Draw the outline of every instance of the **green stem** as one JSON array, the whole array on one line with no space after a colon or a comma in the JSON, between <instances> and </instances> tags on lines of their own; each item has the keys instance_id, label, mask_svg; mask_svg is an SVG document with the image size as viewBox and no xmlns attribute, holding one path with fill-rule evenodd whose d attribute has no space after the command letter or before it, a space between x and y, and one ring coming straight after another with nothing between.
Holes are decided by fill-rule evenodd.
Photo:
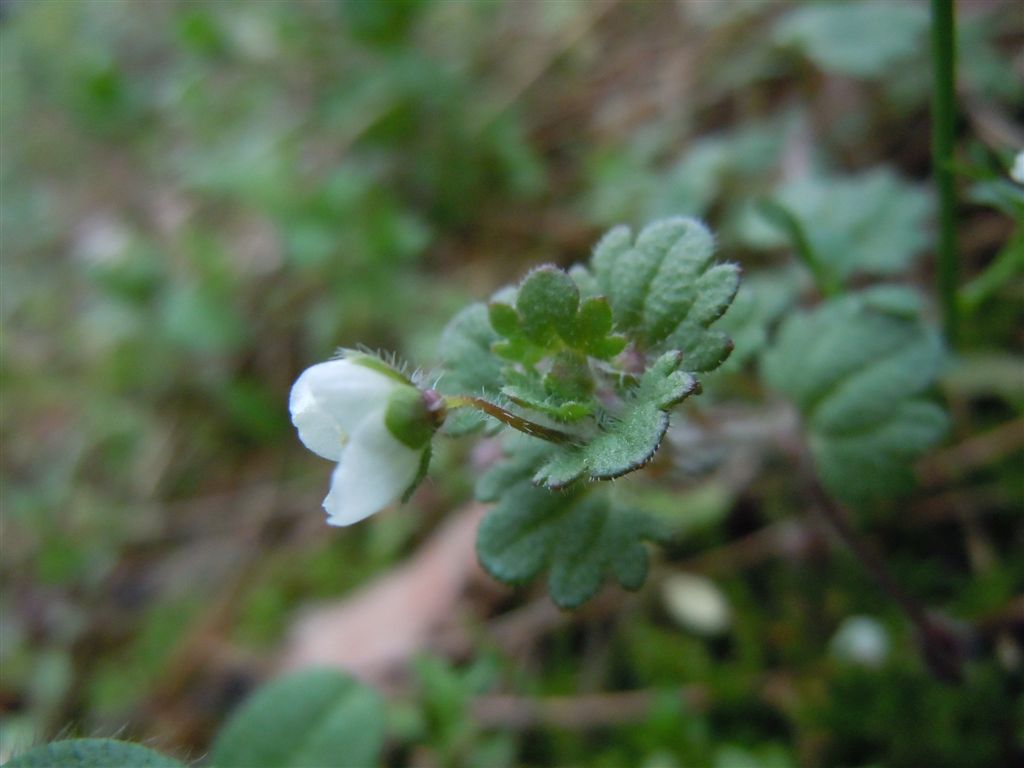
<instances>
[{"instance_id":1,"label":"green stem","mask_svg":"<svg viewBox=\"0 0 1024 768\"><path fill-rule=\"evenodd\" d=\"M1010 240L981 274L971 280L959 291L960 307L968 315L972 314L991 296L1019 274L1024 273L1024 228L1019 228L1011 236Z\"/></svg>"},{"instance_id":2,"label":"green stem","mask_svg":"<svg viewBox=\"0 0 1024 768\"><path fill-rule=\"evenodd\" d=\"M445 398L448 409L471 407L481 411L509 426L523 433L554 443L570 443L574 441L573 437L567 433L535 423L514 414L501 407L482 398L469 396L453 396Z\"/></svg>"},{"instance_id":3,"label":"green stem","mask_svg":"<svg viewBox=\"0 0 1024 768\"><path fill-rule=\"evenodd\" d=\"M771 198L760 201L759 208L763 215L790 238L799 258L811 272L817 286L825 297L837 296L841 291L841 286L839 282L818 256L811 243L801 222L790 210Z\"/></svg>"},{"instance_id":4,"label":"green stem","mask_svg":"<svg viewBox=\"0 0 1024 768\"><path fill-rule=\"evenodd\" d=\"M955 237L955 194L953 160L955 107L955 25L954 0L931 0L932 22L933 97L932 102L932 147L933 165L939 204L939 233L937 270L939 291L943 312L945 334L949 343L955 345L958 333L957 277L958 271Z\"/></svg>"}]
</instances>

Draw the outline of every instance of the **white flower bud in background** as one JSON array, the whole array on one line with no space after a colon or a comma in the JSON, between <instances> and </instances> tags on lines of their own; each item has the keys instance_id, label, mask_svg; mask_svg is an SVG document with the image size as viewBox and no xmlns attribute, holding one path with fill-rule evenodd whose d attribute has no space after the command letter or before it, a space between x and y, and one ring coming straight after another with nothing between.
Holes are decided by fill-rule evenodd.
<instances>
[{"instance_id":1,"label":"white flower bud in background","mask_svg":"<svg viewBox=\"0 0 1024 768\"><path fill-rule=\"evenodd\" d=\"M712 636L722 634L729 628L732 618L730 606L720 589L709 579L695 574L681 573L673 573L666 577L662 584L662 596L666 610L671 617L679 626L701 635Z\"/></svg>"},{"instance_id":2,"label":"white flower bud in background","mask_svg":"<svg viewBox=\"0 0 1024 768\"><path fill-rule=\"evenodd\" d=\"M329 524L341 526L353 524L379 511L401 497L420 479L429 455L431 437L444 416L443 400L433 391L421 391L403 376L375 358L359 353L318 364L305 370L292 387L289 404L292 420L305 446L322 457L338 462L324 504Z\"/></svg>"},{"instance_id":3,"label":"white flower bud in background","mask_svg":"<svg viewBox=\"0 0 1024 768\"><path fill-rule=\"evenodd\" d=\"M1020 184L1024 184L1024 149L1016 154L1013 165L1010 170L1010 175L1013 180Z\"/></svg>"},{"instance_id":4,"label":"white flower bud in background","mask_svg":"<svg viewBox=\"0 0 1024 768\"><path fill-rule=\"evenodd\" d=\"M874 667L880 666L888 656L890 643L888 634L884 626L874 618L867 616L850 616L843 621L830 643L831 652L836 658L865 666Z\"/></svg>"}]
</instances>

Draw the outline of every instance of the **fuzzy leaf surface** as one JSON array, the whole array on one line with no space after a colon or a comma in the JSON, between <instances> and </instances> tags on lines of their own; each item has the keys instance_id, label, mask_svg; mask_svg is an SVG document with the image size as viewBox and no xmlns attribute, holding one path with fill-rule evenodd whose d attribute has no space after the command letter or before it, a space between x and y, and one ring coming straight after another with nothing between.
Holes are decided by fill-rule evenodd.
<instances>
[{"instance_id":1,"label":"fuzzy leaf surface","mask_svg":"<svg viewBox=\"0 0 1024 768\"><path fill-rule=\"evenodd\" d=\"M610 298L614 319L619 329L636 338L644 348L657 352L673 349L681 350L685 357L685 369L692 371L711 370L722 362L732 349L730 339L720 332L707 328L728 309L739 285L739 268L733 264L711 265L715 242L707 228L695 219L677 217L654 222L643 229L634 241L628 227L615 227L596 246L592 259L594 273L602 292Z\"/></svg>"},{"instance_id":2,"label":"fuzzy leaf surface","mask_svg":"<svg viewBox=\"0 0 1024 768\"><path fill-rule=\"evenodd\" d=\"M544 266L531 271L513 294L495 297L489 305L489 317L492 326L504 339L494 344L493 350L504 358L531 366L547 355L567 349L598 359L608 359L622 351L627 341L623 337L614 333L612 312L606 297L593 295L582 298L577 281L573 276L553 266Z\"/></svg>"},{"instance_id":3,"label":"fuzzy leaf surface","mask_svg":"<svg viewBox=\"0 0 1024 768\"><path fill-rule=\"evenodd\" d=\"M666 352L643 375L617 418L607 420L597 435L580 446L558 446L535 474L533 481L554 489L563 488L578 479L602 480L617 477L639 468L649 461L656 451L668 426L670 409L698 389L699 385L695 377L681 370L682 356L680 352Z\"/></svg>"},{"instance_id":4,"label":"fuzzy leaf surface","mask_svg":"<svg viewBox=\"0 0 1024 768\"><path fill-rule=\"evenodd\" d=\"M944 357L939 336L913 317L913 296L904 289L885 287L829 301L813 312L791 315L780 329L776 342L763 358L763 373L768 384L788 396L801 412L814 459L823 483L836 496L854 503L902 490L910 483L910 462L940 439L947 425L943 410L925 396L935 383Z\"/></svg>"},{"instance_id":5,"label":"fuzzy leaf surface","mask_svg":"<svg viewBox=\"0 0 1024 768\"><path fill-rule=\"evenodd\" d=\"M118 766L129 766L141 768L184 768L185 764L141 745L118 740L101 738L86 738L57 741L38 746L13 758L4 764L4 768L114 768Z\"/></svg>"},{"instance_id":6,"label":"fuzzy leaf surface","mask_svg":"<svg viewBox=\"0 0 1024 768\"><path fill-rule=\"evenodd\" d=\"M643 541L655 537L654 525L649 518L633 511L613 508L604 494L568 491L559 493L536 487L527 480L522 480L504 490L497 505L487 513L478 530L477 551L481 564L495 579L512 584L524 583L548 569L548 589L554 602L564 608L576 608L597 593L604 580L611 575L626 589L638 589L647 577L648 557Z\"/></svg>"}]
</instances>

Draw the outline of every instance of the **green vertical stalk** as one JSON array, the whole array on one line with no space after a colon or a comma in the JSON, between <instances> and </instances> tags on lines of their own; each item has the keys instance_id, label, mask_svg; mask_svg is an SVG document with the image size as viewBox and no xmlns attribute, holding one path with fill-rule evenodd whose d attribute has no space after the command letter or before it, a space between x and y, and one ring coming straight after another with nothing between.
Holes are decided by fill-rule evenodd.
<instances>
[{"instance_id":1,"label":"green vertical stalk","mask_svg":"<svg viewBox=\"0 0 1024 768\"><path fill-rule=\"evenodd\" d=\"M931 0L932 35L933 90L931 123L933 168L939 204L939 232L937 268L938 286L943 312L945 334L949 343L955 345L958 332L958 308L956 295L958 271L955 237L955 191L953 165L955 102L955 25L954 0Z\"/></svg>"}]
</instances>

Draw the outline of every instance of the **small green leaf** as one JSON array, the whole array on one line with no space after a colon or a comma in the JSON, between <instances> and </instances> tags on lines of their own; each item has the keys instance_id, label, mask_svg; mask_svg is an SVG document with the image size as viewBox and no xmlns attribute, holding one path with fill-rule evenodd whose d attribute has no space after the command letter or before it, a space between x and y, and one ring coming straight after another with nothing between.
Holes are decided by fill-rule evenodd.
<instances>
[{"instance_id":1,"label":"small green leaf","mask_svg":"<svg viewBox=\"0 0 1024 768\"><path fill-rule=\"evenodd\" d=\"M707 229L694 220L668 220L648 227L638 236L635 260L625 259L618 266L619 272L629 268L630 261L635 261L647 275L637 302L635 318L651 343L667 338L687 315L700 295L699 281L710 262L714 251L713 238ZM634 323L624 323L625 327L633 327Z\"/></svg>"},{"instance_id":2,"label":"small green leaf","mask_svg":"<svg viewBox=\"0 0 1024 768\"><path fill-rule=\"evenodd\" d=\"M798 222L810 249L826 271L845 279L854 274L893 275L904 271L929 242L927 220L931 210L930 198L924 190L903 180L887 169L878 169L855 176L803 178L784 185L775 198ZM789 234L759 213L747 232L747 238L754 246L777 247L788 242Z\"/></svg>"},{"instance_id":3,"label":"small green leaf","mask_svg":"<svg viewBox=\"0 0 1024 768\"><path fill-rule=\"evenodd\" d=\"M503 491L499 504L489 511L478 530L477 551L481 563L495 579L514 584L526 582L545 568L549 569L549 591L554 602L565 609L577 607L594 595L609 574L627 589L638 589L645 580L648 561L643 541L654 537L654 526L649 518L634 512L612 508L604 494L555 493L534 487L525 480Z\"/></svg>"},{"instance_id":4,"label":"small green leaf","mask_svg":"<svg viewBox=\"0 0 1024 768\"><path fill-rule=\"evenodd\" d=\"M559 421L570 422L578 421L593 414L593 405L591 401L560 400L551 396L544 388L542 382L536 379L523 376L514 380L518 382L504 386L502 392L508 399L518 406L539 412Z\"/></svg>"},{"instance_id":5,"label":"small green leaf","mask_svg":"<svg viewBox=\"0 0 1024 768\"><path fill-rule=\"evenodd\" d=\"M601 295L601 288L595 276L585 266L577 264L571 267L569 271L570 276L576 284L580 293L581 299L585 300L591 298Z\"/></svg>"},{"instance_id":6,"label":"small green leaf","mask_svg":"<svg viewBox=\"0 0 1024 768\"><path fill-rule=\"evenodd\" d=\"M383 745L386 717L384 703L376 692L333 670L315 669L304 671L270 683L256 692L229 721L215 740L211 753L211 763L217 768L248 768L252 766L277 766L281 768L368 766L378 764Z\"/></svg>"},{"instance_id":7,"label":"small green leaf","mask_svg":"<svg viewBox=\"0 0 1024 768\"><path fill-rule=\"evenodd\" d=\"M186 764L137 744L111 739L88 738L58 741L38 746L6 762L2 768L127 768L184 768Z\"/></svg>"},{"instance_id":8,"label":"small green leaf","mask_svg":"<svg viewBox=\"0 0 1024 768\"><path fill-rule=\"evenodd\" d=\"M909 462L937 441L945 429L944 411L923 396L936 382L944 356L938 334L907 315L909 298L903 290L885 286L828 302L813 312L793 315L782 325L775 343L762 360L766 382L789 397L801 411L813 455L824 485L838 497L854 503L903 489L910 481Z\"/></svg>"},{"instance_id":9,"label":"small green leaf","mask_svg":"<svg viewBox=\"0 0 1024 768\"><path fill-rule=\"evenodd\" d=\"M624 336L612 334L613 322L611 307L606 296L594 296L585 300L580 306L578 316L571 339L572 346L583 351L589 355L601 359L611 359L625 348L627 342Z\"/></svg>"},{"instance_id":10,"label":"small green leaf","mask_svg":"<svg viewBox=\"0 0 1024 768\"><path fill-rule=\"evenodd\" d=\"M498 334L508 337L518 336L521 332L518 313L512 306L499 301L492 301L488 306L489 318L491 326Z\"/></svg>"},{"instance_id":11,"label":"small green leaf","mask_svg":"<svg viewBox=\"0 0 1024 768\"><path fill-rule=\"evenodd\" d=\"M612 313L606 297L592 295L581 302L579 289L575 278L551 265L533 270L515 291L502 293L491 300L489 307L490 324L503 338L491 346L496 355L531 368L550 354L563 352L567 348L600 359L609 359L625 349L626 338L612 333ZM577 279L587 271L580 267L576 272ZM515 308L509 302L514 296Z\"/></svg>"},{"instance_id":12,"label":"small green leaf","mask_svg":"<svg viewBox=\"0 0 1024 768\"><path fill-rule=\"evenodd\" d=\"M553 444L532 438L517 432L509 432L503 438L505 458L493 466L478 479L475 488L475 495L478 500L486 502L498 501L506 490L522 483L528 483L536 469L556 448Z\"/></svg>"},{"instance_id":13,"label":"small green leaf","mask_svg":"<svg viewBox=\"0 0 1024 768\"><path fill-rule=\"evenodd\" d=\"M534 481L550 488L562 488L583 477L593 480L612 479L639 468L652 458L660 444L669 423L668 410L698 389L698 382L691 374L678 370L683 359L679 352L668 352L661 356L645 373L617 418L609 420L595 437L580 446L559 446L534 476Z\"/></svg>"},{"instance_id":14,"label":"small green leaf","mask_svg":"<svg viewBox=\"0 0 1024 768\"><path fill-rule=\"evenodd\" d=\"M645 346L656 351L680 349L686 357L685 368L692 371L710 370L720 364L732 349L728 339L707 327L722 315L731 303L739 284L739 268L731 263L710 267L714 251L714 238L704 225L693 219L678 217L655 222L645 228L631 246L629 229L619 227L608 233L595 250L592 263L598 282L610 298L614 317L619 329L632 334Z\"/></svg>"},{"instance_id":15,"label":"small green leaf","mask_svg":"<svg viewBox=\"0 0 1024 768\"><path fill-rule=\"evenodd\" d=\"M516 304L523 332L529 340L540 346L549 347L557 337L568 339L573 336L579 301L579 292L575 284L568 274L553 266L544 266L530 272L519 287Z\"/></svg>"},{"instance_id":16,"label":"small green leaf","mask_svg":"<svg viewBox=\"0 0 1024 768\"><path fill-rule=\"evenodd\" d=\"M920 50L929 21L928 9L921 3L893 2L834 2L810 4L794 9L781 18L774 31L777 44L799 46L808 57L824 70L859 77L874 77L890 73L893 66L912 57Z\"/></svg>"}]
</instances>

